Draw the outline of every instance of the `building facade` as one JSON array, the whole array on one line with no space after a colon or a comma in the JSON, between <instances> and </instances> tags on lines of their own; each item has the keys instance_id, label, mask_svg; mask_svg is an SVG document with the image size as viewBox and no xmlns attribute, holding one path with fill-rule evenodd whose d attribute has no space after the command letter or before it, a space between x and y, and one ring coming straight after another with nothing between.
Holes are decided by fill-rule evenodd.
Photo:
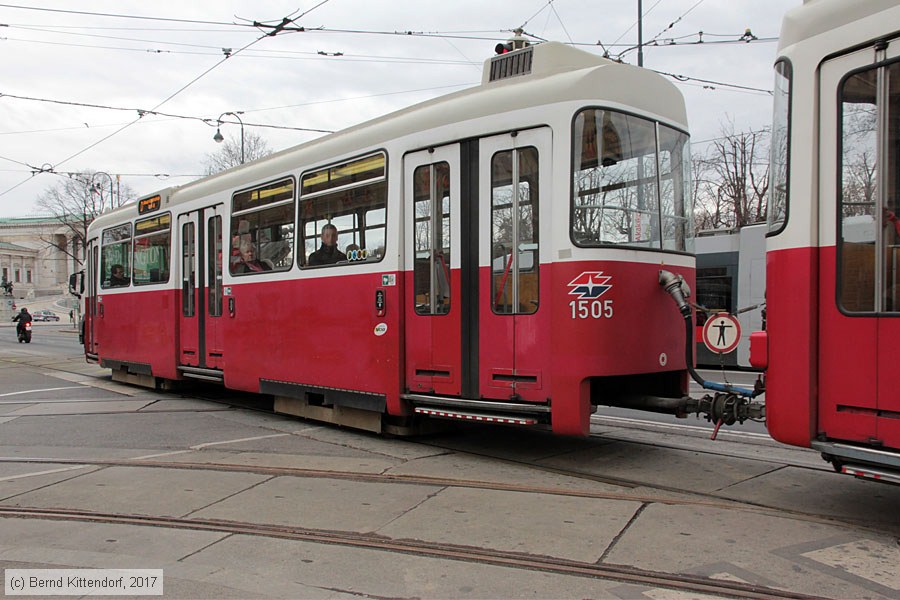
<instances>
[{"instance_id":1,"label":"building facade","mask_svg":"<svg viewBox=\"0 0 900 600\"><path fill-rule=\"evenodd\" d=\"M29 298L66 293L69 275L81 269L81 264L74 257L81 257L80 244L74 238L72 231L55 217L0 218L0 275L13 285L13 295L17 298Z\"/></svg>"}]
</instances>

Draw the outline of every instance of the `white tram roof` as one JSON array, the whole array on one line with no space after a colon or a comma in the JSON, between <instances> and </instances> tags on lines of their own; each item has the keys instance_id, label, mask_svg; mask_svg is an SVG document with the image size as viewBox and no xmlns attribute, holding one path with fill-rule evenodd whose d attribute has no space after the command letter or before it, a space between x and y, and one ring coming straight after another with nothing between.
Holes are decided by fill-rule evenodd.
<instances>
[{"instance_id":1,"label":"white tram roof","mask_svg":"<svg viewBox=\"0 0 900 600\"><path fill-rule=\"evenodd\" d=\"M792 45L852 22L898 6L898 0L804 0L803 5L786 12L783 20L778 49L780 51ZM891 24L896 27L897 23Z\"/></svg>"},{"instance_id":2,"label":"white tram roof","mask_svg":"<svg viewBox=\"0 0 900 600\"><path fill-rule=\"evenodd\" d=\"M492 133L490 117L521 109L531 108L555 102L584 101L585 105L609 106L656 118L668 124L687 130L687 116L683 97L676 86L660 75L643 68L615 62L557 42L548 42L529 47L533 53L530 73L489 82L492 58L485 61L484 78L481 85L423 102L273 154L266 157L181 186L168 188L146 196L162 195L162 210L172 204L248 187L260 182L303 169L325 166L338 160L381 147L397 138L407 138L409 150ZM125 212L135 209L132 203L98 218L92 228L108 226L121 220ZM486 118L477 129L459 129L459 123ZM543 123L529 122L521 126L539 125Z\"/></svg>"}]
</instances>

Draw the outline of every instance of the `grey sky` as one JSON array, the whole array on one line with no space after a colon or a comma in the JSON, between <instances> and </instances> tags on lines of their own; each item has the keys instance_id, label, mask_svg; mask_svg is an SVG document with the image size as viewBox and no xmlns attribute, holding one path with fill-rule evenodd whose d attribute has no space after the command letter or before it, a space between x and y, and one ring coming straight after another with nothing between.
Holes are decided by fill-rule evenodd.
<instances>
[{"instance_id":1,"label":"grey sky","mask_svg":"<svg viewBox=\"0 0 900 600\"><path fill-rule=\"evenodd\" d=\"M590 51L602 54L598 40L614 55L637 43L637 0L516 0L435 2L424 0L273 0L264 2L211 0L136 2L129 0L18 0L0 5L0 75L0 216L33 215L36 196L59 180L59 175L31 171L50 168L59 173L94 169L112 174L141 194L186 182L201 173L204 156L219 149L212 138L216 128L200 119L214 120L224 111L243 111L241 118L276 151L314 138L318 133L253 125L336 130L435 96L479 83L482 61L518 26L543 39L573 42ZM721 123L730 118L738 129L766 127L771 118L771 95L720 85L724 83L770 90L776 43L709 43L737 40L748 27L757 38L777 38L782 14L802 0L643 0L645 43L657 37L661 46L644 48L645 67L718 83L678 82L686 98L694 146L719 135ZM308 30L263 38L258 29L228 24L275 23L310 11L297 22ZM215 22L220 25L72 14L57 10ZM20 99L12 96L132 109L122 111ZM239 126L225 124L221 133L238 139ZM158 107L158 111L191 119L137 114ZM234 52L252 43L250 48L225 60L224 48ZM623 60L637 64L637 51L629 51Z\"/></svg>"}]
</instances>

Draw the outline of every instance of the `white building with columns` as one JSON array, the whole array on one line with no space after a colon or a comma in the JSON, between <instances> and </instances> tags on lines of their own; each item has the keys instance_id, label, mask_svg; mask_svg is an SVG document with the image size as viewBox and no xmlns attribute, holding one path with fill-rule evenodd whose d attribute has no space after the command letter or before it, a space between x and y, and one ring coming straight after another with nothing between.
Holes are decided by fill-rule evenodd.
<instances>
[{"instance_id":1,"label":"white building with columns","mask_svg":"<svg viewBox=\"0 0 900 600\"><path fill-rule=\"evenodd\" d=\"M13 285L13 293L16 298L32 298L67 293L69 275L81 269L81 265L72 256L80 256L80 246L73 238L72 231L56 218L43 217L0 218L0 274Z\"/></svg>"}]
</instances>

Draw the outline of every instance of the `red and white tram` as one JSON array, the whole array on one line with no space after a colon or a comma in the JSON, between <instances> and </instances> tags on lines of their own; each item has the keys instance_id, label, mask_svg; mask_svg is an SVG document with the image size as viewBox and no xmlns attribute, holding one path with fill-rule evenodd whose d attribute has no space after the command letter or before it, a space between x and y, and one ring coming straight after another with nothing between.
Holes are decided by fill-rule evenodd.
<instances>
[{"instance_id":1,"label":"red and white tram","mask_svg":"<svg viewBox=\"0 0 900 600\"><path fill-rule=\"evenodd\" d=\"M657 281L661 266L694 285L687 121L682 94L660 75L555 43L543 43L486 60L481 86L429 101L181 187L166 189L98 218L89 228L84 340L87 358L111 369L115 379L156 386L189 377L217 381L230 388L273 395L277 411L378 431L407 431L430 416L548 426L559 434L584 435L596 405L667 407L669 399L684 399L687 385L684 328L672 303ZM338 245L324 265L312 257L327 224L336 227Z\"/></svg>"},{"instance_id":2,"label":"red and white tram","mask_svg":"<svg viewBox=\"0 0 900 600\"><path fill-rule=\"evenodd\" d=\"M768 363L766 390L767 427L774 438L785 443L816 448L841 471L900 482L900 381L895 357L900 349L900 230L897 219L900 210L900 5L896 0L845 1L841 0L809 0L785 15L776 67L776 87L767 254L768 339L757 337L752 360L758 367Z\"/></svg>"}]
</instances>

